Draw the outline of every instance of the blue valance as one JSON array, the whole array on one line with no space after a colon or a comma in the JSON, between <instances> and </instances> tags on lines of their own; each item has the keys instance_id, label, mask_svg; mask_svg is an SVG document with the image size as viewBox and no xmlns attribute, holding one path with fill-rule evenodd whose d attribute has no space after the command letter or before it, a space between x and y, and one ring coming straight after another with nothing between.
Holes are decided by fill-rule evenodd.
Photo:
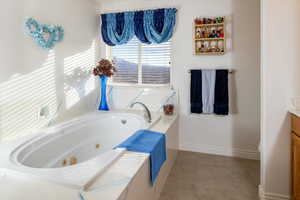
<instances>
[{"instance_id":1,"label":"blue valance","mask_svg":"<svg viewBox=\"0 0 300 200\"><path fill-rule=\"evenodd\" d=\"M112 46L125 44L131 40L135 36L142 42L148 44L155 43L159 44L167 41L171 38L173 34L176 21L176 15L177 9L173 8L166 9L162 9L141 11L131 12L118 13L106 14L101 15L102 22L101 31L103 40L107 45Z\"/></svg>"}]
</instances>

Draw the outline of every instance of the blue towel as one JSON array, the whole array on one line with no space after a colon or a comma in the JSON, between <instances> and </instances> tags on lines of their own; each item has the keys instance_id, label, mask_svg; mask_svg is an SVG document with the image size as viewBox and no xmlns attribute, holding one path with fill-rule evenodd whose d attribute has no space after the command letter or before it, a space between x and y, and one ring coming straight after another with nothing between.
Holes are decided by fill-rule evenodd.
<instances>
[{"instance_id":1,"label":"blue towel","mask_svg":"<svg viewBox=\"0 0 300 200\"><path fill-rule=\"evenodd\" d=\"M191 70L191 84L190 93L191 109L191 113L194 113L199 114L203 113L202 93L202 70Z\"/></svg>"},{"instance_id":2,"label":"blue towel","mask_svg":"<svg viewBox=\"0 0 300 200\"><path fill-rule=\"evenodd\" d=\"M147 130L139 130L125 141L121 144L116 147L117 148L125 148L130 151L148 153L150 153L150 178L153 186L155 182L160 170L162 166L166 160L166 139L165 134L160 133Z\"/></svg>"},{"instance_id":3,"label":"blue towel","mask_svg":"<svg viewBox=\"0 0 300 200\"><path fill-rule=\"evenodd\" d=\"M229 113L229 98L228 79L228 70L217 70L216 73L215 93L215 94L214 113L218 115L228 115Z\"/></svg>"}]
</instances>

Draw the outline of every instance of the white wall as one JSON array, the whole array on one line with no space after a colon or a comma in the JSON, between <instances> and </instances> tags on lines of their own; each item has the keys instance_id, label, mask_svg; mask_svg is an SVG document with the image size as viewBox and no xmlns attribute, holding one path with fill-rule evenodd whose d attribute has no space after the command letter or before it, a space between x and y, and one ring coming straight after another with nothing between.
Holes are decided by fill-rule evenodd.
<instances>
[{"instance_id":1,"label":"white wall","mask_svg":"<svg viewBox=\"0 0 300 200\"><path fill-rule=\"evenodd\" d=\"M17 134L24 133L44 125L47 120L39 119L37 113L40 108L48 105L50 108L50 114L53 116L59 103L63 103L60 112L60 120L67 119L91 109L91 103L95 104L95 96L93 92L95 88L95 83L93 79L84 75L86 82L76 82L79 73L91 68L94 64L97 57L99 24L99 19L96 12L95 2L83 0L28 0L24 1L12 0L2 0L0 10L0 16L2 20L0 38L0 136L6 134ZM33 39L25 34L24 23L28 17L32 17L44 24L55 24L63 26L65 33L65 39L52 50L48 51L41 48L33 41ZM80 85L83 90L77 90Z\"/></svg>"},{"instance_id":2,"label":"white wall","mask_svg":"<svg viewBox=\"0 0 300 200\"><path fill-rule=\"evenodd\" d=\"M263 46L262 57L262 95L262 139L263 143L262 154L262 184L264 192L270 195L284 195L282 199L286 199L290 192L290 117L288 113L289 102L291 97L300 96L300 83L299 79L300 69L300 41L299 37L300 33L300 25L299 21L300 13L300 2L297 0L287 0L283 2L280 0L262 0L262 24L263 28L262 35Z\"/></svg>"},{"instance_id":3,"label":"white wall","mask_svg":"<svg viewBox=\"0 0 300 200\"><path fill-rule=\"evenodd\" d=\"M111 12L140 9L148 9L166 7L174 7L178 8L178 18L176 31L172 39L172 68L173 84L180 93L181 108L180 125L180 148L184 150L231 155L253 158L258 158L257 146L259 142L260 112L259 104L260 98L259 86L260 71L259 67L260 61L260 7L259 0L188 0L153 0L149 1L145 0L98 0L102 5L102 12ZM201 115L191 115L189 112L189 85L190 83L188 71L189 68L214 68L219 66L226 68L232 68L236 69L236 73L231 77L231 106L234 113L227 117L221 117ZM197 56L193 55L193 21L196 17L205 16L220 16L225 15L228 20L228 24L227 28L229 52L223 56ZM105 52L104 47L101 52Z\"/></svg>"}]
</instances>

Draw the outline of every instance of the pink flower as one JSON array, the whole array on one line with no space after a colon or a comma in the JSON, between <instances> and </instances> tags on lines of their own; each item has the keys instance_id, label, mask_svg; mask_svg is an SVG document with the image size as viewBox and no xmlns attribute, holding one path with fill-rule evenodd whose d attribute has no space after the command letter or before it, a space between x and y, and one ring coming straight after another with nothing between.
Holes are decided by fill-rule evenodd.
<instances>
[{"instance_id":1,"label":"pink flower","mask_svg":"<svg viewBox=\"0 0 300 200\"><path fill-rule=\"evenodd\" d=\"M97 66L93 69L93 74L96 76L105 76L110 77L114 75L114 72L116 72L116 68L114 67L112 62L106 59L103 59L99 61Z\"/></svg>"}]
</instances>

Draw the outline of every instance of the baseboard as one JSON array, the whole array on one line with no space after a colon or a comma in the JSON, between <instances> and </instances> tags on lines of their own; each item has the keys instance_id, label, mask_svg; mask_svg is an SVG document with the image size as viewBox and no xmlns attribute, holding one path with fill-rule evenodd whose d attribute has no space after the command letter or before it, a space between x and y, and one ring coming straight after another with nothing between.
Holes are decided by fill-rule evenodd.
<instances>
[{"instance_id":1,"label":"baseboard","mask_svg":"<svg viewBox=\"0 0 300 200\"><path fill-rule=\"evenodd\" d=\"M245 158L245 159L260 160L260 155L259 151L248 150L244 149L234 148L228 148L220 146L206 145L201 144L197 145L193 144L183 144L181 145L180 146L180 150L196 152L203 153L219 155L234 157Z\"/></svg>"},{"instance_id":2,"label":"baseboard","mask_svg":"<svg viewBox=\"0 0 300 200\"><path fill-rule=\"evenodd\" d=\"M264 191L261 185L259 187L259 194L260 200L290 200L290 197L285 195L278 194L272 193L268 193L264 192Z\"/></svg>"},{"instance_id":3,"label":"baseboard","mask_svg":"<svg viewBox=\"0 0 300 200\"><path fill-rule=\"evenodd\" d=\"M258 151L248 150L247 150L235 148L231 151L233 152L232 155L232 156L237 157L249 159L256 160L260 160L260 154Z\"/></svg>"}]
</instances>

